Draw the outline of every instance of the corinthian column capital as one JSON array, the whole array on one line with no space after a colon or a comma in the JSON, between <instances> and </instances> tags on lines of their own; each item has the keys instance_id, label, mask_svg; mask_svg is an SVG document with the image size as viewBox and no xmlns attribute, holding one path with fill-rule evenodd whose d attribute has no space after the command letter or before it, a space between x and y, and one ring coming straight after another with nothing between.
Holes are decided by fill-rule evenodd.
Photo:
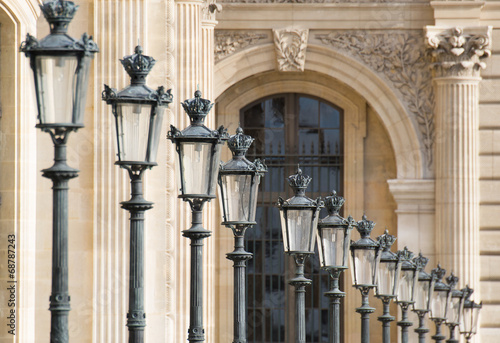
<instances>
[{"instance_id":1,"label":"corinthian column capital","mask_svg":"<svg viewBox=\"0 0 500 343\"><path fill-rule=\"evenodd\" d=\"M432 68L434 73L434 77L480 77L480 70L485 68L485 64L482 60L491 55L491 40L492 26L470 27L462 28L458 27L448 28L433 26L426 26L426 39L429 51L432 58Z\"/></svg>"}]
</instances>

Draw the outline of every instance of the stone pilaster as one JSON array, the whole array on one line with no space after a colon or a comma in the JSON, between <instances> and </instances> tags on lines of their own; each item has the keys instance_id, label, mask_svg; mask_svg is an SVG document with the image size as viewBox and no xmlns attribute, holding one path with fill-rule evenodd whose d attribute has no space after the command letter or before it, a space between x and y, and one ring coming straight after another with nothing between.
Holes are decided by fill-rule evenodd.
<instances>
[{"instance_id":1,"label":"stone pilaster","mask_svg":"<svg viewBox=\"0 0 500 343\"><path fill-rule=\"evenodd\" d=\"M433 60L433 76L435 91L435 109L436 141L435 145L436 167L436 212L435 219L436 257L443 267L459 275L462 285L468 284L479 292L479 247L478 158L478 91L480 79L480 70L485 66L481 59L490 55L489 51L491 32L491 27L455 28L432 27L427 27L427 40Z\"/></svg>"}]
</instances>

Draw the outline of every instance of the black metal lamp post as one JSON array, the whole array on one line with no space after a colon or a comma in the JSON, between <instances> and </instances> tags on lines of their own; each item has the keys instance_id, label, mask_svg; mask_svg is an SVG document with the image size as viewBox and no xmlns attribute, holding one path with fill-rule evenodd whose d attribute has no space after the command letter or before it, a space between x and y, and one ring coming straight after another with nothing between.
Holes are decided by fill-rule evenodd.
<instances>
[{"instance_id":1,"label":"black metal lamp post","mask_svg":"<svg viewBox=\"0 0 500 343\"><path fill-rule=\"evenodd\" d=\"M234 251L226 255L228 259L234 261L234 343L247 343L246 328L246 261L252 258L252 254L244 250L244 237L246 229L256 224L255 219L258 189L261 177L267 170L265 164L258 159L253 163L246 159L245 154L254 139L248 135L244 135L242 129L238 128L235 135L231 136L228 141L228 145L233 154L233 159L220 166L219 175L220 199L223 217L222 224L232 229L235 240L235 246Z\"/></svg>"},{"instance_id":2,"label":"black metal lamp post","mask_svg":"<svg viewBox=\"0 0 500 343\"><path fill-rule=\"evenodd\" d=\"M430 331L425 326L425 316L430 310L431 293L432 295L433 293L435 279L429 274L424 271L424 269L428 262L428 258L425 257L420 253L418 257L414 259L414 261L419 271L418 276L418 283L416 281L414 297L415 301L413 305L413 311L417 313L419 320L419 327L413 330L418 333L419 343L425 343L425 335Z\"/></svg>"},{"instance_id":3,"label":"black metal lamp post","mask_svg":"<svg viewBox=\"0 0 500 343\"><path fill-rule=\"evenodd\" d=\"M408 320L408 309L414 302L414 296L415 286L418 279L418 273L417 266L412 262L414 254L405 247L404 250L398 251L398 255L402 258L402 263L400 275L399 288L396 302L400 305L402 313L402 317L401 321L398 321L397 325L401 327L401 337L403 343L408 343L408 328L414 324Z\"/></svg>"},{"instance_id":4,"label":"black metal lamp post","mask_svg":"<svg viewBox=\"0 0 500 343\"><path fill-rule=\"evenodd\" d=\"M190 325L188 331L188 340L194 342L200 342L205 340L203 324L203 272L202 268L203 248L203 239L210 236L211 232L202 227L202 213L203 205L215 197L220 161L220 154L222 145L228 138L227 132L222 126L215 130L211 130L204 125L204 121L213 105L210 101L201 97L201 92L196 90L194 98L185 101L181 104L189 117L191 125L182 131L172 126L167 137L175 144L179 159L178 167L180 179L180 198L189 203L192 211L192 225L190 229L183 231L183 235L191 240L191 276L190 299Z\"/></svg>"},{"instance_id":5,"label":"black metal lamp post","mask_svg":"<svg viewBox=\"0 0 500 343\"><path fill-rule=\"evenodd\" d=\"M298 167L297 174L289 176L288 181L290 186L294 191L295 195L291 198L285 201L280 196L277 204L280 210L283 239L285 253L292 255L296 264L295 277L288 282L295 287L296 300L295 329L296 343L305 343L305 287L311 284L311 280L307 279L304 275L304 264L307 256L313 254L315 244L317 227L319 215L319 211L323 204L320 198L313 200L305 196L305 190L312 179L308 175L303 175L301 169Z\"/></svg>"},{"instance_id":6,"label":"black metal lamp post","mask_svg":"<svg viewBox=\"0 0 500 343\"><path fill-rule=\"evenodd\" d=\"M369 236L375 225L373 221L368 221L364 214L362 220L358 222L357 229L361 236L359 240L351 243L350 247L352 260L351 267L352 276L354 287L360 290L362 297L362 306L355 310L361 314L361 343L369 343L370 339L369 326L369 315L376 310L369 306L369 292L371 288L375 288L377 284L377 277L381 254L381 247L379 243L372 240Z\"/></svg>"},{"instance_id":7,"label":"black metal lamp post","mask_svg":"<svg viewBox=\"0 0 500 343\"><path fill-rule=\"evenodd\" d=\"M134 54L123 58L121 62L131 79L131 85L118 92L106 85L101 98L112 107L112 111L115 118L115 123L117 142L117 160L115 164L128 171L131 182L131 200L121 202L121 207L130 212L129 310L127 316L127 322L130 343L144 343L144 329L146 325L144 302L144 212L152 208L153 203L145 200L143 196L142 176L144 171L157 165L156 158L161 130L164 109L173 100L170 91L166 92L162 86L155 91L145 85L145 79L156 61L151 57L142 55L142 47L136 46Z\"/></svg>"},{"instance_id":8,"label":"black metal lamp post","mask_svg":"<svg viewBox=\"0 0 500 343\"><path fill-rule=\"evenodd\" d=\"M448 309L450 301L451 294L450 287L445 284L441 281L446 273L446 270L444 269L438 264L438 267L432 270L432 275L435 279L434 289L431 295L431 312L430 319L435 322L436 329L436 333L431 338L437 342L441 342L444 341L445 337L441 332L441 325L446 321L448 313Z\"/></svg>"},{"instance_id":9,"label":"black metal lamp post","mask_svg":"<svg viewBox=\"0 0 500 343\"><path fill-rule=\"evenodd\" d=\"M317 234L319 257L321 268L328 272L332 280L330 290L325 292L325 296L330 297L329 322L329 342L334 343L340 343L340 299L346 296L339 288L339 278L342 272L348 268L350 237L351 232L356 223L350 216L346 219L340 216L339 212L345 201L343 197L338 196L334 190L332 194L324 199L324 203L328 213L327 217L319 220Z\"/></svg>"},{"instance_id":10,"label":"black metal lamp post","mask_svg":"<svg viewBox=\"0 0 500 343\"><path fill-rule=\"evenodd\" d=\"M401 266L401 257L389 250L396 240L395 236L389 234L387 229L384 234L376 238L377 239L382 248L377 280L376 297L380 299L383 303L383 315L377 318L382 322L383 330L383 343L390 343L390 322L395 320L395 317L390 315L390 311L389 309L391 300L397 296L399 277Z\"/></svg>"},{"instance_id":11,"label":"black metal lamp post","mask_svg":"<svg viewBox=\"0 0 500 343\"><path fill-rule=\"evenodd\" d=\"M54 165L50 168L42 170L43 176L52 180L53 184L53 236L52 259L52 287L50 299L51 323L50 342L69 342L68 317L70 309L70 301L68 281L68 181L78 176L78 170L68 166L66 162L66 145L69 133L84 127L83 122L91 59L98 49L92 38L85 33L80 41L67 35L67 28L78 7L72 1L52 0L41 5L41 10L50 26L50 34L39 41L29 33L19 49L29 58L34 77L38 111L38 128L50 134L55 150Z\"/></svg>"},{"instance_id":12,"label":"black metal lamp post","mask_svg":"<svg viewBox=\"0 0 500 343\"><path fill-rule=\"evenodd\" d=\"M478 327L480 311L482 307L482 302L478 304L470 299L473 292L473 290L466 286L465 291L465 298L463 307L463 311L462 320L460 326L460 333L463 334L467 341L469 343L471 339L477 332L477 327Z\"/></svg>"},{"instance_id":13,"label":"black metal lamp post","mask_svg":"<svg viewBox=\"0 0 500 343\"><path fill-rule=\"evenodd\" d=\"M460 341L455 338L455 328L460 324L463 311L463 307L466 289L460 290L454 289L454 288L458 282L458 277L454 277L453 272L446 280L451 289L451 295L448 313L446 324L450 331L450 338L445 342L450 343L457 343Z\"/></svg>"}]
</instances>

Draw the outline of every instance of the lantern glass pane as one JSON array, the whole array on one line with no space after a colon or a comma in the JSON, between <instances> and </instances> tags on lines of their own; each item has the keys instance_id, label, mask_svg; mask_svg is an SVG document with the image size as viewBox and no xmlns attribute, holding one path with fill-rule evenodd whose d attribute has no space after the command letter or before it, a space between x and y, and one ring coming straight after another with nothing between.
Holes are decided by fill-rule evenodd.
<instances>
[{"instance_id":1,"label":"lantern glass pane","mask_svg":"<svg viewBox=\"0 0 500 343\"><path fill-rule=\"evenodd\" d=\"M225 221L232 222L251 222L255 220L256 196L255 192L257 189L261 177L255 176L257 186L253 185L252 188L252 181L253 175L249 174L222 174L221 178L223 190L223 197L220 197L224 203L223 207L225 211Z\"/></svg>"},{"instance_id":2,"label":"lantern glass pane","mask_svg":"<svg viewBox=\"0 0 500 343\"><path fill-rule=\"evenodd\" d=\"M462 303L463 305L462 298L460 297L451 297L450 306L448 311L447 322L450 323L457 323L457 325L460 321L460 317L462 309Z\"/></svg>"},{"instance_id":3,"label":"lantern glass pane","mask_svg":"<svg viewBox=\"0 0 500 343\"><path fill-rule=\"evenodd\" d=\"M146 162L156 162L156 158L158 154L158 144L160 143L160 139L161 131L163 123L163 114L165 109L162 105L156 108L156 114L157 115L153 116L152 131L149 143L149 152L146 158Z\"/></svg>"},{"instance_id":4,"label":"lantern glass pane","mask_svg":"<svg viewBox=\"0 0 500 343\"><path fill-rule=\"evenodd\" d=\"M344 250L345 242L345 229L342 227L323 227L317 229L318 248L320 263L322 267L347 267L347 261ZM350 233L349 230L347 234L349 237ZM350 240L348 236L346 240Z\"/></svg>"},{"instance_id":5,"label":"lantern glass pane","mask_svg":"<svg viewBox=\"0 0 500 343\"><path fill-rule=\"evenodd\" d=\"M376 250L372 249L354 249L354 259L352 262L354 268L350 269L353 271L353 280L355 281L355 285L374 285L374 274L376 266Z\"/></svg>"},{"instance_id":6,"label":"lantern glass pane","mask_svg":"<svg viewBox=\"0 0 500 343\"><path fill-rule=\"evenodd\" d=\"M181 163L182 185L183 195L192 195L215 196L215 187L219 168L221 145L210 142L180 142L180 149Z\"/></svg>"},{"instance_id":7,"label":"lantern glass pane","mask_svg":"<svg viewBox=\"0 0 500 343\"><path fill-rule=\"evenodd\" d=\"M393 296L397 295L395 285L396 270L397 264L397 260L392 262L380 262L379 266L377 270L378 277L377 278L377 287L376 291L378 296L379 295Z\"/></svg>"},{"instance_id":8,"label":"lantern glass pane","mask_svg":"<svg viewBox=\"0 0 500 343\"><path fill-rule=\"evenodd\" d=\"M117 126L118 134L117 133L119 148L119 161L136 162L147 162L147 151L150 126L151 105L123 103L118 103L116 113Z\"/></svg>"},{"instance_id":9,"label":"lantern glass pane","mask_svg":"<svg viewBox=\"0 0 500 343\"><path fill-rule=\"evenodd\" d=\"M432 295L431 304L431 318L446 318L446 314L448 297L448 291L434 291Z\"/></svg>"},{"instance_id":10,"label":"lantern glass pane","mask_svg":"<svg viewBox=\"0 0 500 343\"><path fill-rule=\"evenodd\" d=\"M460 325L460 332L463 333L470 333L475 334L477 330L478 319L479 315L479 309L477 308L468 307L464 307L463 312L463 314Z\"/></svg>"},{"instance_id":11,"label":"lantern glass pane","mask_svg":"<svg viewBox=\"0 0 500 343\"><path fill-rule=\"evenodd\" d=\"M409 302L413 301L412 297L413 289L413 279L415 274L415 270L401 270L400 274L397 300L400 301Z\"/></svg>"},{"instance_id":12,"label":"lantern glass pane","mask_svg":"<svg viewBox=\"0 0 500 343\"><path fill-rule=\"evenodd\" d=\"M428 305L428 300L430 288L430 281L418 281L416 284L415 295L414 293L415 297L414 309L417 310L429 310Z\"/></svg>"},{"instance_id":13,"label":"lantern glass pane","mask_svg":"<svg viewBox=\"0 0 500 343\"><path fill-rule=\"evenodd\" d=\"M286 208L287 218L286 226L282 226L284 241L288 241L289 244L287 252L313 252L316 236L312 231L316 228L318 215L316 215L313 223L313 217L314 211L310 209L296 209ZM283 210L280 215L284 215ZM285 243L285 248L286 250L287 243ZM282 224L284 218L282 216Z\"/></svg>"},{"instance_id":14,"label":"lantern glass pane","mask_svg":"<svg viewBox=\"0 0 500 343\"><path fill-rule=\"evenodd\" d=\"M77 56L37 56L35 59L36 71L37 93L37 98L39 110L39 118L40 124L69 124L73 123L73 108L75 104L77 79L76 74L78 64L78 60Z\"/></svg>"},{"instance_id":15,"label":"lantern glass pane","mask_svg":"<svg viewBox=\"0 0 500 343\"><path fill-rule=\"evenodd\" d=\"M88 90L89 77L90 65L90 57L84 56L81 60L79 69L77 77L76 92L75 101L76 103L73 110L73 123L77 124L79 123L83 124L83 119L85 111L87 90Z\"/></svg>"}]
</instances>

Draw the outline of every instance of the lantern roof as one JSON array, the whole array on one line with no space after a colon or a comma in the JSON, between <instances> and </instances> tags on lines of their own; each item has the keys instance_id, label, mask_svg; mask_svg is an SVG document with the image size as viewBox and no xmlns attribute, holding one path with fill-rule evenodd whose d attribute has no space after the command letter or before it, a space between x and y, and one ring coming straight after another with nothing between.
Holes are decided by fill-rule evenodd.
<instances>
[{"instance_id":1,"label":"lantern roof","mask_svg":"<svg viewBox=\"0 0 500 343\"><path fill-rule=\"evenodd\" d=\"M146 76L147 76L155 64L157 60L150 56L143 55L143 49L139 44L135 48L135 53L131 55L125 56L120 60L125 70L131 78L131 85L144 85Z\"/></svg>"},{"instance_id":2,"label":"lantern roof","mask_svg":"<svg viewBox=\"0 0 500 343\"><path fill-rule=\"evenodd\" d=\"M404 270L416 270L417 266L412 262L413 256L414 258L414 253L412 252L405 246L403 250L399 250L397 253L399 257L400 257L402 261L402 265L401 269Z\"/></svg>"},{"instance_id":3,"label":"lantern roof","mask_svg":"<svg viewBox=\"0 0 500 343\"><path fill-rule=\"evenodd\" d=\"M441 268L440 264L438 264L437 268L436 268L432 270L431 274L436 280L434 287L435 292L436 291L446 291L450 289L450 287L443 283L442 280L446 273L446 269Z\"/></svg>"},{"instance_id":4,"label":"lantern roof","mask_svg":"<svg viewBox=\"0 0 500 343\"><path fill-rule=\"evenodd\" d=\"M319 220L318 226L321 227L350 227L356 226L356 223L350 215L347 219L341 217L339 213L341 208L345 202L344 198L338 195L334 189L330 196L324 197L324 205L327 210L328 214L325 218Z\"/></svg>"},{"instance_id":5,"label":"lantern roof","mask_svg":"<svg viewBox=\"0 0 500 343\"><path fill-rule=\"evenodd\" d=\"M397 238L395 237L397 236L390 235L387 229L386 229L383 235L377 237L377 240L380 245L382 250L381 257L381 262L394 262L399 261L400 257L390 250L392 246L395 242Z\"/></svg>"},{"instance_id":6,"label":"lantern roof","mask_svg":"<svg viewBox=\"0 0 500 343\"><path fill-rule=\"evenodd\" d=\"M221 174L228 173L240 172L244 173L253 172L261 174L267 172L267 167L263 160L257 159L253 162L248 160L245 155L246 152L254 140L251 136L245 135L244 136L242 127L238 127L236 134L231 136L228 141L228 145L233 154L233 158L225 163L221 163L220 170Z\"/></svg>"},{"instance_id":7,"label":"lantern roof","mask_svg":"<svg viewBox=\"0 0 500 343\"><path fill-rule=\"evenodd\" d=\"M361 221L358 221L356 227L361 237L360 239L354 242L351 242L351 250L356 249L376 249L380 247L379 243L370 238L370 234L376 224L376 223L367 219L366 214L364 214Z\"/></svg>"},{"instance_id":8,"label":"lantern roof","mask_svg":"<svg viewBox=\"0 0 500 343\"><path fill-rule=\"evenodd\" d=\"M319 208L323 207L323 201L319 198L313 200L305 196L305 190L310 182L312 178L302 173L302 171L298 165L296 174L292 175L287 178L289 185L294 190L295 194L291 199L285 200L280 196L278 200L277 206L281 209L289 207L304 208Z\"/></svg>"}]
</instances>

